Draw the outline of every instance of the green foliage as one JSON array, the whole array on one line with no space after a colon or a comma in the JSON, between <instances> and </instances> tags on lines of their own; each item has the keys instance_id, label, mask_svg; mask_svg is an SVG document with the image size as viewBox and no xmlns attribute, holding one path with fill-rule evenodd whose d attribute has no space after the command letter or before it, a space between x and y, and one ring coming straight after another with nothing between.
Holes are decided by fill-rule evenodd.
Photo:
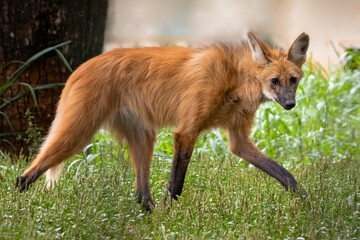
<instances>
[{"instance_id":1,"label":"green foliage","mask_svg":"<svg viewBox=\"0 0 360 240\"><path fill-rule=\"evenodd\" d=\"M134 189L135 176L130 161L120 154L112 162L108 157L109 165L99 160L100 167L89 171L90 166L95 166L95 159L85 167L81 167L76 177L77 168L72 168L61 177L60 182L52 191L46 191L43 177L28 191L21 194L14 190L15 178L26 166L21 156L11 166L9 157L0 157L0 176L4 179L0 187L0 239L7 239L187 239L237 239L241 238L260 239L296 239L300 237L307 239L355 239L360 237L360 191L359 187L360 175L360 161L356 159L345 159L333 162L333 158L324 157L305 166L292 169L293 175L305 185L309 195L304 201L284 190L278 182L255 168L251 168L233 156L215 159L197 155L191 161L185 182L184 191L178 201L168 202L166 209L161 202L166 189L171 163L160 157L154 157L151 170L151 187L156 207L152 214L148 214L135 202Z\"/></svg>"},{"instance_id":2,"label":"green foliage","mask_svg":"<svg viewBox=\"0 0 360 240\"><path fill-rule=\"evenodd\" d=\"M25 141L26 145L27 144L29 152L29 155L34 155L38 150L42 141L42 132L44 131L40 126L39 128L35 122L34 124L34 117L29 111L25 113L25 116L28 123L28 127L24 135L22 136Z\"/></svg>"},{"instance_id":3,"label":"green foliage","mask_svg":"<svg viewBox=\"0 0 360 240\"><path fill-rule=\"evenodd\" d=\"M22 65L18 68L14 72L5 82L5 83L0 86L0 100L1 98L0 107L0 115L5 118L6 121L9 125L12 130L14 130L11 121L6 114L3 109L9 104L21 98L26 94L31 93L31 95L37 108L38 108L38 103L36 97L35 91L38 90L51 88L65 85L64 83L60 83L41 85L34 87L27 83L23 82L15 82L27 68L35 61L39 58L48 53L52 51L55 51L61 60L70 71L73 72L69 64L63 55L58 49L59 48L66 45L70 43L70 40L51 47L45 49L37 53L31 57L25 62L17 61L12 61L4 66L0 67L0 72L10 65L15 64L20 64ZM7 100L5 97L6 92L10 90L10 88L15 85L21 85L27 87L29 90L22 92L15 96ZM0 133L0 137L15 135L18 135L22 133L11 131L13 132L4 132Z\"/></svg>"},{"instance_id":4,"label":"green foliage","mask_svg":"<svg viewBox=\"0 0 360 240\"><path fill-rule=\"evenodd\" d=\"M75 178L77 179L81 176L80 172L85 171L85 175L88 176L98 172L100 169L104 168L111 169L117 160L121 159L126 162L129 157L128 149L125 145L117 146L114 142L113 138L110 133L103 130L100 130L93 139L93 142L87 145L84 149L81 154L75 155L74 159L70 160L67 168L67 172L71 172L75 171Z\"/></svg>"},{"instance_id":5,"label":"green foliage","mask_svg":"<svg viewBox=\"0 0 360 240\"><path fill-rule=\"evenodd\" d=\"M338 71L326 76L322 68L316 68L311 62L304 67L305 77L301 80L298 92L296 108L290 111L285 111L277 103L267 103L258 110L253 132L253 138L259 147L269 156L279 160L286 164L292 163L296 164L303 163L309 164L313 160L318 159L324 156L331 156L338 160L359 155L360 151L358 144L360 141L360 129L354 126L359 125L360 106L359 102L360 96L360 71Z\"/></svg>"},{"instance_id":6,"label":"green foliage","mask_svg":"<svg viewBox=\"0 0 360 240\"><path fill-rule=\"evenodd\" d=\"M360 70L360 49L358 48L354 48L356 49L346 49L346 60L345 58L346 63L346 67L350 70Z\"/></svg>"}]
</instances>

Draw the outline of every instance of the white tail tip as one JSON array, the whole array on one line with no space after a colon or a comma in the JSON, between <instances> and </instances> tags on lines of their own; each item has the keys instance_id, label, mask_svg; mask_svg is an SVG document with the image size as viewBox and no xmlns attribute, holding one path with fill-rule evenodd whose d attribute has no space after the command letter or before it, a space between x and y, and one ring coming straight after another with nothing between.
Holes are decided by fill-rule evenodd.
<instances>
[{"instance_id":1,"label":"white tail tip","mask_svg":"<svg viewBox=\"0 0 360 240\"><path fill-rule=\"evenodd\" d=\"M59 164L55 166L54 166L47 170L46 175L46 184L48 189L49 189L53 188L55 184L58 180L62 172L63 167L65 163L65 161L64 161Z\"/></svg>"}]
</instances>

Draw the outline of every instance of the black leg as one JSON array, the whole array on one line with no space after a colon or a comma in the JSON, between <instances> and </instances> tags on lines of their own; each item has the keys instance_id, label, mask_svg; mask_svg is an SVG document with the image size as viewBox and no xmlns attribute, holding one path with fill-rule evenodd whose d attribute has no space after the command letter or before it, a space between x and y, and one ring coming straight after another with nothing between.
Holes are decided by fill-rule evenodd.
<instances>
[{"instance_id":1,"label":"black leg","mask_svg":"<svg viewBox=\"0 0 360 240\"><path fill-rule=\"evenodd\" d=\"M176 133L174 143L175 147L175 151L173 161L170 178L168 188L164 198L164 205L166 203L168 192L170 192L171 198L177 200L179 195L181 195L183 187L187 169L190 161L192 152L194 147L194 140L191 138L187 138Z\"/></svg>"}]
</instances>

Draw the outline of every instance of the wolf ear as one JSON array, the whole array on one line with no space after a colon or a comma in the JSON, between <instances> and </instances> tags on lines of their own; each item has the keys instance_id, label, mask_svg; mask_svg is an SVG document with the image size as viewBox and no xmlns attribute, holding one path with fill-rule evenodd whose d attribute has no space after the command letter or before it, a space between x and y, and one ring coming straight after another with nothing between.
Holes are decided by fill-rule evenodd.
<instances>
[{"instance_id":1,"label":"wolf ear","mask_svg":"<svg viewBox=\"0 0 360 240\"><path fill-rule=\"evenodd\" d=\"M309 43L309 35L305 34L307 33L302 33L293 43L288 51L287 56L288 54L288 60L294 63L298 66L301 67L306 60L306 53L308 49Z\"/></svg>"},{"instance_id":2,"label":"wolf ear","mask_svg":"<svg viewBox=\"0 0 360 240\"><path fill-rule=\"evenodd\" d=\"M252 32L248 32L247 37L248 35L248 40L252 53L252 57L255 63L261 65L265 65L269 63L271 61L269 57L269 51L265 44L256 37Z\"/></svg>"}]
</instances>

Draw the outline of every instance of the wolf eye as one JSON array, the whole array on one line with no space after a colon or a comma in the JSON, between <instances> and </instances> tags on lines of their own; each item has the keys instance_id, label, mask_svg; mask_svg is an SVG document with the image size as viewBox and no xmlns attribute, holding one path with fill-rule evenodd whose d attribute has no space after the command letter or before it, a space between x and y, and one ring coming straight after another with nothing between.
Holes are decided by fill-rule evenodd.
<instances>
[{"instance_id":1,"label":"wolf eye","mask_svg":"<svg viewBox=\"0 0 360 240\"><path fill-rule=\"evenodd\" d=\"M297 78L292 76L290 79L290 81L293 85L294 84L297 82Z\"/></svg>"},{"instance_id":2,"label":"wolf eye","mask_svg":"<svg viewBox=\"0 0 360 240\"><path fill-rule=\"evenodd\" d=\"M277 78L272 78L271 80L273 84L278 85L279 83L279 79Z\"/></svg>"}]
</instances>

